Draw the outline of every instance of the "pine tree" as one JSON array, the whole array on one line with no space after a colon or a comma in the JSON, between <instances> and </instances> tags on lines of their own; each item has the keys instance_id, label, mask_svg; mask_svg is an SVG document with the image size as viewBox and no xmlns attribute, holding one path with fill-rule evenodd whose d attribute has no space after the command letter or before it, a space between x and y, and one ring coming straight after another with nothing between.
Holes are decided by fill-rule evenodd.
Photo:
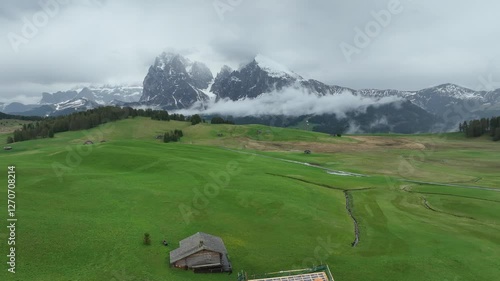
<instances>
[{"instance_id":1,"label":"pine tree","mask_svg":"<svg viewBox=\"0 0 500 281\"><path fill-rule=\"evenodd\" d=\"M493 138L493 141L499 141L500 139L500 127L497 127L495 131L495 134Z\"/></svg>"}]
</instances>

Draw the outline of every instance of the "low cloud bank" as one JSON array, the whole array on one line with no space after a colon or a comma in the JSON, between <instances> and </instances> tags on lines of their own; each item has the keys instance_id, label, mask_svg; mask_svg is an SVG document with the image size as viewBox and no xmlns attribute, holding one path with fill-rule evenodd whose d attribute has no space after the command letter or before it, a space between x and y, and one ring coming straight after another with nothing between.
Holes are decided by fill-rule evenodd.
<instances>
[{"instance_id":1,"label":"low cloud bank","mask_svg":"<svg viewBox=\"0 0 500 281\"><path fill-rule=\"evenodd\" d=\"M311 115L334 114L339 118L345 117L347 112L358 111L364 112L368 106L378 106L398 101L401 99L394 97L386 97L378 99L356 96L347 91L337 95L330 95L320 96L306 92L300 89L288 88L284 90L263 94L253 99L247 99L236 101L225 99L202 104L198 103L189 109L180 110L175 112L187 115L199 114L212 115L230 115L235 117L275 115L294 116Z\"/></svg>"}]
</instances>

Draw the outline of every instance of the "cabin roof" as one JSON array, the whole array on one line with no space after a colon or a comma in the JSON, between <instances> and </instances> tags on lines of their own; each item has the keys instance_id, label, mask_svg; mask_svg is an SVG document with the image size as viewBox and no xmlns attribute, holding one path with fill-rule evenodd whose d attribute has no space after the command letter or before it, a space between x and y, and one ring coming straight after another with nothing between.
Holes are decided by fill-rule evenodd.
<instances>
[{"instance_id":1,"label":"cabin roof","mask_svg":"<svg viewBox=\"0 0 500 281\"><path fill-rule=\"evenodd\" d=\"M208 234L201 232L199 232L179 242L180 247L170 252L170 264L174 263L191 255L204 250L212 251L226 255L227 251L225 246L221 238L219 237Z\"/></svg>"}]
</instances>

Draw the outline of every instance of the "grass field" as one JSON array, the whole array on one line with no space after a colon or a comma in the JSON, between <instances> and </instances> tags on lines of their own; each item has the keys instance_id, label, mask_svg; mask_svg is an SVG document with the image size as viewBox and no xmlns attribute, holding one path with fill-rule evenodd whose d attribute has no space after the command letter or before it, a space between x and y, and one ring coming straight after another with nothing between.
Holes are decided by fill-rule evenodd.
<instances>
[{"instance_id":1,"label":"grass field","mask_svg":"<svg viewBox=\"0 0 500 281\"><path fill-rule=\"evenodd\" d=\"M8 165L16 165L17 175L16 201L17 227L16 245L17 263L15 276L2 269L0 280L166 280L173 281L196 280L236 280L236 272L242 270L252 273L272 272L328 263L336 280L497 280L500 273L500 191L500 144L486 140L461 138L458 134L406 136L396 135L334 137L312 132L267 127L258 125L242 126L201 124L194 126L184 122L164 122L138 118L111 123L88 131L56 134L56 138L14 143L12 151L0 151L5 177ZM235 274L195 275L191 272L168 268L168 252L177 247L180 240L199 231L222 237L229 252ZM160 143L154 136L173 129L182 129L185 136L180 143ZM324 169L284 161L280 159L311 163L324 168L362 173L369 177L353 177L328 174ZM349 195L352 211L359 223L360 243L353 249L354 225L346 210L345 192ZM2 226L0 236L4 261L8 252L6 227ZM451 183L465 187L406 182L401 179L440 183ZM7 225L5 188L0 219ZM152 246L142 245L144 232L151 233ZM467 186L487 187L494 190L471 189ZM167 248L160 244L163 238L171 242ZM312 155L303 154L304 148L312 148ZM83 146L85 140L93 140L95 145Z\"/></svg>"}]
</instances>

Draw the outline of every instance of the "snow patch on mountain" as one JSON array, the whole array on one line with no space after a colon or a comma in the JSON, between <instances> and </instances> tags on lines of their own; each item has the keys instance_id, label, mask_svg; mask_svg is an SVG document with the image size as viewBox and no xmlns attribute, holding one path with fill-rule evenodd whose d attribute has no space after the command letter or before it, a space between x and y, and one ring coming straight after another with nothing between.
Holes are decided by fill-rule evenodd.
<instances>
[{"instance_id":1,"label":"snow patch on mountain","mask_svg":"<svg viewBox=\"0 0 500 281\"><path fill-rule=\"evenodd\" d=\"M287 76L287 75L296 79L303 79L301 76L288 69L288 68L281 64L271 59L260 54L258 54L255 58L256 63L258 64L261 69L267 71L270 76L275 77L282 77Z\"/></svg>"},{"instance_id":2,"label":"snow patch on mountain","mask_svg":"<svg viewBox=\"0 0 500 281\"><path fill-rule=\"evenodd\" d=\"M212 85L214 84L214 80L212 80L209 84L207 88L205 89L200 89L204 94L210 98L210 100L214 100L216 99L216 95L212 92L211 91Z\"/></svg>"},{"instance_id":3,"label":"snow patch on mountain","mask_svg":"<svg viewBox=\"0 0 500 281\"><path fill-rule=\"evenodd\" d=\"M443 84L438 86L421 90L420 92L432 91L437 94L443 96L451 97L459 99L481 99L483 95L479 92L466 88L453 84Z\"/></svg>"},{"instance_id":4,"label":"snow patch on mountain","mask_svg":"<svg viewBox=\"0 0 500 281\"><path fill-rule=\"evenodd\" d=\"M60 111L69 109L80 110L89 110L98 107L98 104L89 100L85 98L79 98L77 99L72 100L65 102L59 103L55 105L55 109L56 111Z\"/></svg>"}]
</instances>

